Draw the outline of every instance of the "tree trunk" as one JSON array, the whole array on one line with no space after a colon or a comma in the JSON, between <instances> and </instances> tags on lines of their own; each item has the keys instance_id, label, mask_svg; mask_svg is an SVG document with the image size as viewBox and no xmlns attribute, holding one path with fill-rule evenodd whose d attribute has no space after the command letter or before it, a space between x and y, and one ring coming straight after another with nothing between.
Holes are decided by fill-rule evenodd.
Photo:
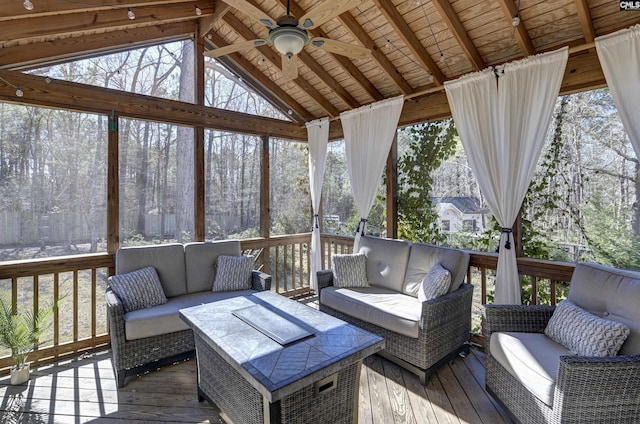
<instances>
[{"instance_id":1,"label":"tree trunk","mask_svg":"<svg viewBox=\"0 0 640 424\"><path fill-rule=\"evenodd\" d=\"M195 197L194 168L194 128L178 126L177 131L177 144L176 184L177 190L176 197L176 235L178 242L192 241L195 226L194 217L195 213L194 208ZM183 43L179 90L179 101L194 102L195 83L194 58L194 46L192 42L188 41Z\"/></svg>"}]
</instances>

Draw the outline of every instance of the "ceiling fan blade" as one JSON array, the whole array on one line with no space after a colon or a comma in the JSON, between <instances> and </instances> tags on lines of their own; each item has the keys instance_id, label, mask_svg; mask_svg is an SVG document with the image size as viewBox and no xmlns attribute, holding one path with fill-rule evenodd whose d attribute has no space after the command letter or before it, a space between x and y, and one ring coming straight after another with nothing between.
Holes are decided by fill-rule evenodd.
<instances>
[{"instance_id":1,"label":"ceiling fan blade","mask_svg":"<svg viewBox=\"0 0 640 424\"><path fill-rule=\"evenodd\" d=\"M299 22L302 27L306 29L312 29L345 12L359 5L363 0L326 0L316 7L312 9L300 18Z\"/></svg>"},{"instance_id":2,"label":"ceiling fan blade","mask_svg":"<svg viewBox=\"0 0 640 424\"><path fill-rule=\"evenodd\" d=\"M256 39L232 44L211 50L205 51L204 54L205 56L214 58L218 57L239 51L263 45L267 42L263 39Z\"/></svg>"},{"instance_id":3,"label":"ceiling fan blade","mask_svg":"<svg viewBox=\"0 0 640 424\"><path fill-rule=\"evenodd\" d=\"M285 81L290 81L296 79L298 76L298 62L296 54L288 58L286 55L282 55L282 67L283 77Z\"/></svg>"},{"instance_id":4,"label":"ceiling fan blade","mask_svg":"<svg viewBox=\"0 0 640 424\"><path fill-rule=\"evenodd\" d=\"M311 40L310 44L314 47L316 47L328 52L345 56L355 59L368 59L371 53L369 49L356 45L320 37L316 37Z\"/></svg>"},{"instance_id":5,"label":"ceiling fan blade","mask_svg":"<svg viewBox=\"0 0 640 424\"><path fill-rule=\"evenodd\" d=\"M242 12L248 16L256 20L270 28L272 28L277 25L275 20L274 20L265 13L262 10L245 0L222 0L226 3L232 7Z\"/></svg>"}]
</instances>

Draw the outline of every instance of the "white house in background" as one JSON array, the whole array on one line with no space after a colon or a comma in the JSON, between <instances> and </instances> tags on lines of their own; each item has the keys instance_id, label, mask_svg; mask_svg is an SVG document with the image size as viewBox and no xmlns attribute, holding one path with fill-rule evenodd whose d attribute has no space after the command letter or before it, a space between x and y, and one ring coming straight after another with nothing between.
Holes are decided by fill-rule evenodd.
<instances>
[{"instance_id":1,"label":"white house in background","mask_svg":"<svg viewBox=\"0 0 640 424\"><path fill-rule=\"evenodd\" d=\"M433 199L439 218L441 229L444 233L454 233L462 231L467 232L480 232L484 231L489 210L481 208L479 200L473 197L443 197Z\"/></svg>"}]
</instances>

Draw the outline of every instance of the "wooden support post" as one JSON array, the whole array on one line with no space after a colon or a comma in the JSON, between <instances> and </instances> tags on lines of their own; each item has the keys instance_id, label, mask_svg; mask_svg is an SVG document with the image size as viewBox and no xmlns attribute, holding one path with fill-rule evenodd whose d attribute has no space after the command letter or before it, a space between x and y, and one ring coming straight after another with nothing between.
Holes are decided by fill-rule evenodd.
<instances>
[{"instance_id":1,"label":"wooden support post","mask_svg":"<svg viewBox=\"0 0 640 424\"><path fill-rule=\"evenodd\" d=\"M198 126L194 128L194 220L194 241L205 241L206 235L206 215L205 192L205 163L204 140L204 127ZM204 70L204 41L202 37L195 37L194 41L195 57L194 66L195 64L195 100L197 105L204 106L205 93Z\"/></svg>"},{"instance_id":2,"label":"wooden support post","mask_svg":"<svg viewBox=\"0 0 640 424\"><path fill-rule=\"evenodd\" d=\"M270 238L270 156L269 135L261 136L262 144L261 169L260 192L260 236L266 238ZM262 254L263 272L270 274L270 248L266 247Z\"/></svg>"},{"instance_id":3,"label":"wooden support post","mask_svg":"<svg viewBox=\"0 0 640 424\"><path fill-rule=\"evenodd\" d=\"M113 110L111 114L108 118L108 137L107 180L107 252L113 254L119 247L119 146L118 117Z\"/></svg>"},{"instance_id":4,"label":"wooden support post","mask_svg":"<svg viewBox=\"0 0 640 424\"><path fill-rule=\"evenodd\" d=\"M387 237L396 239L398 236L397 222L398 190L398 170L397 165L398 159L397 140L397 131L396 133L387 159L386 170L386 208L387 218L386 231Z\"/></svg>"}]
</instances>

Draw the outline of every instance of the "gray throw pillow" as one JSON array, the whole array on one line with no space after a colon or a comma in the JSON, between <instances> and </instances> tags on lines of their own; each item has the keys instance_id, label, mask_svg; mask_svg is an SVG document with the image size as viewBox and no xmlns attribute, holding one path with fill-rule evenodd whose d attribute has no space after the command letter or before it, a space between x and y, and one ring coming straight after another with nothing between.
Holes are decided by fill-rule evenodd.
<instances>
[{"instance_id":1,"label":"gray throw pillow","mask_svg":"<svg viewBox=\"0 0 640 424\"><path fill-rule=\"evenodd\" d=\"M572 354L591 357L616 355L631 331L627 326L621 323L601 318L582 309L571 301L565 300L558 304L545 330L545 334L553 340L569 349Z\"/></svg>"},{"instance_id":2,"label":"gray throw pillow","mask_svg":"<svg viewBox=\"0 0 640 424\"><path fill-rule=\"evenodd\" d=\"M439 263L434 264L423 279L418 291L418 299L422 302L434 299L444 295L447 293L451 284L451 273Z\"/></svg>"},{"instance_id":3,"label":"gray throw pillow","mask_svg":"<svg viewBox=\"0 0 640 424\"><path fill-rule=\"evenodd\" d=\"M339 288L348 288L369 287L366 271L366 258L365 254L362 253L358 254L337 254L332 256L333 270L334 279L333 286Z\"/></svg>"},{"instance_id":4,"label":"gray throw pillow","mask_svg":"<svg viewBox=\"0 0 640 424\"><path fill-rule=\"evenodd\" d=\"M116 294L122 303L124 308L125 313L136 310L163 304L167 302L162 286L155 268L151 267L147 267L128 273L114 275L108 278L108 284Z\"/></svg>"},{"instance_id":5,"label":"gray throw pillow","mask_svg":"<svg viewBox=\"0 0 640 424\"><path fill-rule=\"evenodd\" d=\"M251 277L255 260L254 256L241 256L219 255L217 261L217 270L212 289L213 292L223 292L230 291L247 290L252 288Z\"/></svg>"}]
</instances>

